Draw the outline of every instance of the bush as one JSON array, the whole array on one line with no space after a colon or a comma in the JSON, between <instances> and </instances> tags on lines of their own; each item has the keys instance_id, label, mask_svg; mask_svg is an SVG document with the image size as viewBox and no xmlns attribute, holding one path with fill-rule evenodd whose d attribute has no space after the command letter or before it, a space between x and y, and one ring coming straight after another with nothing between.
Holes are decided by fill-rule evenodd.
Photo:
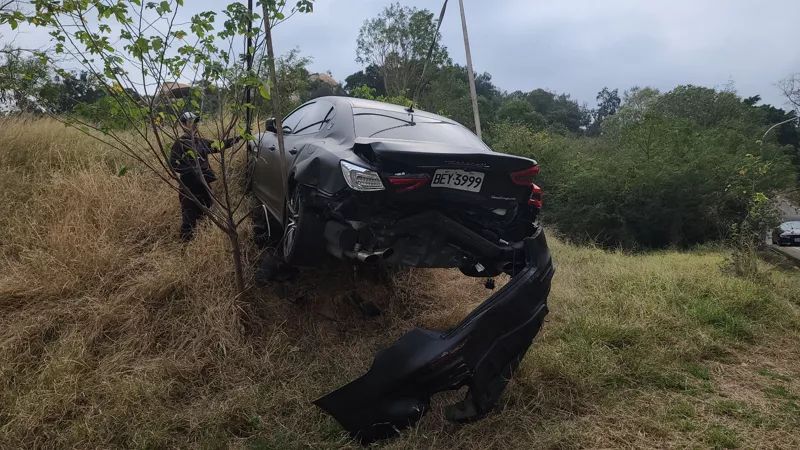
<instances>
[{"instance_id":1,"label":"bush","mask_svg":"<svg viewBox=\"0 0 800 450\"><path fill-rule=\"evenodd\" d=\"M655 248L692 245L728 236L732 224L741 222L748 214L751 200L756 193L770 194L792 184L793 169L783 149L774 144L758 143L756 120L742 104L732 101L729 94L718 94L701 102L695 90L683 88L661 96L647 113L634 121L611 120L601 138L559 136L543 132L535 133L522 125L506 123L493 126L491 142L496 150L538 159L542 165L540 181L546 196L543 218L571 239L579 241L593 241L612 246ZM698 113L699 103L711 105L721 117L712 122L707 115Z\"/></svg>"}]
</instances>

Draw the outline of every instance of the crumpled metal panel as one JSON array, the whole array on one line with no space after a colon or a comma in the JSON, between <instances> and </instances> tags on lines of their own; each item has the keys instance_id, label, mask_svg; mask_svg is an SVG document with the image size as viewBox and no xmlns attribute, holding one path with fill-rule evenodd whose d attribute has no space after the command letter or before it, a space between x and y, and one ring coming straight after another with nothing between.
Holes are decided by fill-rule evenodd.
<instances>
[{"instance_id":1,"label":"crumpled metal panel","mask_svg":"<svg viewBox=\"0 0 800 450\"><path fill-rule=\"evenodd\" d=\"M438 392L469 386L465 399L446 409L447 418L460 423L480 419L492 410L542 325L548 311L546 302L554 269L543 231L539 229L538 233L525 241L526 267L456 326L445 332L414 328L391 346L377 353L370 370L359 378L314 402L330 414L357 440L364 444L396 435L404 428L414 425L427 411L432 395Z\"/></svg>"}]
</instances>

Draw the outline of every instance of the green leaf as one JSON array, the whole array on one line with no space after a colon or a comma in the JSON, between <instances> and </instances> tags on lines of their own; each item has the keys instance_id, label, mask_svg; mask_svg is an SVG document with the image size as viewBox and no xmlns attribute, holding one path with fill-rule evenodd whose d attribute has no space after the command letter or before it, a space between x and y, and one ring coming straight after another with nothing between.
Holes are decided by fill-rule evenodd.
<instances>
[{"instance_id":1,"label":"green leaf","mask_svg":"<svg viewBox=\"0 0 800 450\"><path fill-rule=\"evenodd\" d=\"M128 170L127 166L123 164L123 165L120 166L117 173L117 176L120 177L124 176L127 172Z\"/></svg>"},{"instance_id":2,"label":"green leaf","mask_svg":"<svg viewBox=\"0 0 800 450\"><path fill-rule=\"evenodd\" d=\"M267 82L265 81L259 85L258 90L261 97L266 100L270 100L271 96L269 86Z\"/></svg>"}]
</instances>

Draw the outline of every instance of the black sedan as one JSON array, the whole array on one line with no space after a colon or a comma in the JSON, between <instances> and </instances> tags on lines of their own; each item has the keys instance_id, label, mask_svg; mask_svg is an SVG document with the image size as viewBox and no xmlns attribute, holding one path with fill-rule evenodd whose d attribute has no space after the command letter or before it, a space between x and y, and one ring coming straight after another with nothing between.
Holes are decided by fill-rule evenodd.
<instances>
[{"instance_id":1,"label":"black sedan","mask_svg":"<svg viewBox=\"0 0 800 450\"><path fill-rule=\"evenodd\" d=\"M772 242L774 245L787 246L800 246L800 221L789 221L782 224L773 230L772 235Z\"/></svg>"},{"instance_id":2,"label":"black sedan","mask_svg":"<svg viewBox=\"0 0 800 450\"><path fill-rule=\"evenodd\" d=\"M259 231L268 233L272 244L278 247L285 261L295 265L315 265L326 252L338 258L414 267L456 267L469 276L493 276L502 272L517 273L524 265L523 240L537 232L536 218L541 205L541 191L534 181L540 167L531 159L494 152L467 128L445 117L397 105L345 97L322 97L303 104L282 120L286 155L280 153L273 119L251 145L252 191L266 212Z\"/></svg>"}]
</instances>

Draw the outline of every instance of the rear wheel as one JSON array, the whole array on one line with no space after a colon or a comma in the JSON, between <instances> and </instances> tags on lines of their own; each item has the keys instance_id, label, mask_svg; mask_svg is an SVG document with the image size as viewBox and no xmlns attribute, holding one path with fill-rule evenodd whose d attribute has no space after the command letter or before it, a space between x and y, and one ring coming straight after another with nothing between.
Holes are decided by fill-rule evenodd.
<instances>
[{"instance_id":1,"label":"rear wheel","mask_svg":"<svg viewBox=\"0 0 800 450\"><path fill-rule=\"evenodd\" d=\"M286 202L285 224L281 248L283 258L285 262L291 265L307 266L316 264L324 255L323 227L319 216L309 205L309 190L302 186L297 186L289 195Z\"/></svg>"}]
</instances>

